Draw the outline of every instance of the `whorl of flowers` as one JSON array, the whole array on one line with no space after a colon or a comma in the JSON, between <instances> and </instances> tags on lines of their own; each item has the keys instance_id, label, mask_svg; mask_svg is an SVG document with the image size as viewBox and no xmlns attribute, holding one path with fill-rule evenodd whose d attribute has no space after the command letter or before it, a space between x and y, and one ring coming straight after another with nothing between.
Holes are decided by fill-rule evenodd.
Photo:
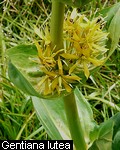
<instances>
[{"instance_id":1,"label":"whorl of flowers","mask_svg":"<svg viewBox=\"0 0 120 150\"><path fill-rule=\"evenodd\" d=\"M98 21L98 18L96 18L91 21L87 19L84 15L79 14L74 10L70 15L68 14L64 22L64 48L60 49L56 52L54 47L51 46L51 42L50 33L47 26L46 26L44 31L40 31L39 29L35 27L35 33L39 36L41 40L40 43L36 41L35 42L36 47L37 47L40 66L40 71L41 69L44 74L41 78L41 79L37 85L37 89L39 90L41 94L46 95L58 93L59 94L64 91L71 92L72 89L74 84L79 82L81 79L79 75L80 72L83 71L86 77L87 78L88 78L90 74L89 70L95 66L98 66L103 64L103 55L107 50L105 47L105 43L108 34L102 31L101 26L101 22Z\"/></svg>"}]
</instances>

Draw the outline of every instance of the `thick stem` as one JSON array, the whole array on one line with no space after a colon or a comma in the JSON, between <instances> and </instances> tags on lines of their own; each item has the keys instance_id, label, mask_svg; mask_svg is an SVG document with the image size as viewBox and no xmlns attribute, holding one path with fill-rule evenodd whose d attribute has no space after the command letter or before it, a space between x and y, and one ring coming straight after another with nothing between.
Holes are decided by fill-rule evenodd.
<instances>
[{"instance_id":1,"label":"thick stem","mask_svg":"<svg viewBox=\"0 0 120 150\"><path fill-rule=\"evenodd\" d=\"M87 150L87 144L85 142L84 135L81 124L79 117L76 103L75 98L74 92L72 92L72 93L64 97L64 104L67 118L70 132L71 134L71 136L73 140L76 150Z\"/></svg>"},{"instance_id":2,"label":"thick stem","mask_svg":"<svg viewBox=\"0 0 120 150\"><path fill-rule=\"evenodd\" d=\"M76 103L74 95L74 93L72 93L64 97L64 101L65 109L67 117L69 127L72 139L73 139L76 150L86 150L87 148L84 138L83 132L79 119ZM52 9L51 24L50 31L52 43L52 47L56 47L55 48L56 51L63 48L63 29L64 13L65 5L55 0L52 0Z\"/></svg>"},{"instance_id":3,"label":"thick stem","mask_svg":"<svg viewBox=\"0 0 120 150\"><path fill-rule=\"evenodd\" d=\"M63 29L64 13L65 5L59 2L56 2L56 0L52 0L52 9L51 24L50 32L51 34L52 46L55 47L56 51L63 48Z\"/></svg>"}]
</instances>

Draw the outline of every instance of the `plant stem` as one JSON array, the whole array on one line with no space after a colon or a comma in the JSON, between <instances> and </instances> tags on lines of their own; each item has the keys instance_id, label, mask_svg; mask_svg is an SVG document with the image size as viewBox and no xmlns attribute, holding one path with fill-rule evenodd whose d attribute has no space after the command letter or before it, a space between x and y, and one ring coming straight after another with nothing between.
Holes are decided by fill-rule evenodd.
<instances>
[{"instance_id":1,"label":"plant stem","mask_svg":"<svg viewBox=\"0 0 120 150\"><path fill-rule=\"evenodd\" d=\"M85 142L84 135L81 124L79 117L76 103L75 98L74 92L73 92L68 95L64 97L64 104L67 118L70 132L71 134L72 139L73 139L76 150L87 150L87 144Z\"/></svg>"},{"instance_id":2,"label":"plant stem","mask_svg":"<svg viewBox=\"0 0 120 150\"><path fill-rule=\"evenodd\" d=\"M79 119L77 108L75 100L74 93L71 93L63 98L64 100L65 109L67 118L70 131L72 139L73 139L76 150L86 150L87 148L84 138L83 130L82 129ZM65 5L55 0L52 0L52 8L51 25L50 32L51 36L52 46L54 49L54 46L56 51L63 48L63 29L64 13Z\"/></svg>"},{"instance_id":3,"label":"plant stem","mask_svg":"<svg viewBox=\"0 0 120 150\"><path fill-rule=\"evenodd\" d=\"M56 0L52 0L52 11L51 22L51 26L50 30L52 43L53 48L54 48L54 46L56 51L63 48L63 29L64 13L65 5L59 2L56 2Z\"/></svg>"}]
</instances>

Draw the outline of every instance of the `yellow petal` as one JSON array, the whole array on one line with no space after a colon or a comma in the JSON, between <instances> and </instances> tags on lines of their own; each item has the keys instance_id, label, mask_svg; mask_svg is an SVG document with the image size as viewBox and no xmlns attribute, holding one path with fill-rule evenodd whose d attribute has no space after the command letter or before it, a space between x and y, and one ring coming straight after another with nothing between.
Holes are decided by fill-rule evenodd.
<instances>
[{"instance_id":1,"label":"yellow petal","mask_svg":"<svg viewBox=\"0 0 120 150\"><path fill-rule=\"evenodd\" d=\"M62 80L61 76L58 77L59 86L61 89L62 85Z\"/></svg>"},{"instance_id":2,"label":"yellow petal","mask_svg":"<svg viewBox=\"0 0 120 150\"><path fill-rule=\"evenodd\" d=\"M91 50L88 48L82 50L82 54L87 57L91 56L90 55Z\"/></svg>"},{"instance_id":3,"label":"yellow petal","mask_svg":"<svg viewBox=\"0 0 120 150\"><path fill-rule=\"evenodd\" d=\"M70 16L71 19L75 20L78 15L76 8L74 8Z\"/></svg>"},{"instance_id":4,"label":"yellow petal","mask_svg":"<svg viewBox=\"0 0 120 150\"><path fill-rule=\"evenodd\" d=\"M36 46L38 51L38 55L40 59L43 59L44 58L42 52L42 50L39 44L35 39L34 42Z\"/></svg>"},{"instance_id":5,"label":"yellow petal","mask_svg":"<svg viewBox=\"0 0 120 150\"><path fill-rule=\"evenodd\" d=\"M50 34L48 26L45 27L45 32L48 37L49 37Z\"/></svg>"},{"instance_id":6,"label":"yellow petal","mask_svg":"<svg viewBox=\"0 0 120 150\"><path fill-rule=\"evenodd\" d=\"M45 67L41 67L41 70L46 74L50 76L55 77L56 75L56 73L55 72L51 72L46 69Z\"/></svg>"},{"instance_id":7,"label":"yellow petal","mask_svg":"<svg viewBox=\"0 0 120 150\"><path fill-rule=\"evenodd\" d=\"M80 58L76 55L67 53L62 53L64 54L60 54L63 58L70 59L76 59Z\"/></svg>"},{"instance_id":8,"label":"yellow petal","mask_svg":"<svg viewBox=\"0 0 120 150\"><path fill-rule=\"evenodd\" d=\"M37 85L38 86L40 87L46 80L48 77L49 76L44 76Z\"/></svg>"},{"instance_id":9,"label":"yellow petal","mask_svg":"<svg viewBox=\"0 0 120 150\"><path fill-rule=\"evenodd\" d=\"M52 90L54 91L55 88L57 88L58 82L58 77L56 77L53 81L51 85Z\"/></svg>"},{"instance_id":10,"label":"yellow petal","mask_svg":"<svg viewBox=\"0 0 120 150\"><path fill-rule=\"evenodd\" d=\"M51 93L51 90L49 85L50 83L49 82L49 78L47 78L45 82L45 84L44 95L47 95Z\"/></svg>"},{"instance_id":11,"label":"yellow petal","mask_svg":"<svg viewBox=\"0 0 120 150\"><path fill-rule=\"evenodd\" d=\"M80 56L82 53L82 48L81 48L79 43L78 42L74 42L74 47L76 50L78 54L79 52Z\"/></svg>"},{"instance_id":12,"label":"yellow petal","mask_svg":"<svg viewBox=\"0 0 120 150\"><path fill-rule=\"evenodd\" d=\"M70 75L76 68L80 62L80 60L78 60L71 68L70 66L69 73Z\"/></svg>"},{"instance_id":13,"label":"yellow petal","mask_svg":"<svg viewBox=\"0 0 120 150\"><path fill-rule=\"evenodd\" d=\"M45 28L45 36L44 37L45 45L47 45L51 43L51 40L50 33L47 25Z\"/></svg>"},{"instance_id":14,"label":"yellow petal","mask_svg":"<svg viewBox=\"0 0 120 150\"><path fill-rule=\"evenodd\" d=\"M89 57L88 60L94 64L95 66L99 66L103 64L104 61L102 60L93 59Z\"/></svg>"},{"instance_id":15,"label":"yellow petal","mask_svg":"<svg viewBox=\"0 0 120 150\"><path fill-rule=\"evenodd\" d=\"M84 60L83 65L84 71L86 78L88 78L90 74L88 68L87 64Z\"/></svg>"},{"instance_id":16,"label":"yellow petal","mask_svg":"<svg viewBox=\"0 0 120 150\"><path fill-rule=\"evenodd\" d=\"M65 80L62 80L62 82L67 92L71 92L72 88L69 86Z\"/></svg>"},{"instance_id":17,"label":"yellow petal","mask_svg":"<svg viewBox=\"0 0 120 150\"><path fill-rule=\"evenodd\" d=\"M73 37L74 40L79 42L80 41L80 37L75 33L77 32L74 32Z\"/></svg>"},{"instance_id":18,"label":"yellow petal","mask_svg":"<svg viewBox=\"0 0 120 150\"><path fill-rule=\"evenodd\" d=\"M44 57L50 57L51 53L51 48L49 44L47 47L46 45L46 49L44 53Z\"/></svg>"},{"instance_id":19,"label":"yellow petal","mask_svg":"<svg viewBox=\"0 0 120 150\"><path fill-rule=\"evenodd\" d=\"M44 35L43 34L40 30L40 29L35 26L34 27L34 32L42 39L44 39Z\"/></svg>"},{"instance_id":20,"label":"yellow petal","mask_svg":"<svg viewBox=\"0 0 120 150\"><path fill-rule=\"evenodd\" d=\"M58 58L58 62L59 74L62 75L63 74L63 70L62 63L60 59L60 55Z\"/></svg>"},{"instance_id":21,"label":"yellow petal","mask_svg":"<svg viewBox=\"0 0 120 150\"><path fill-rule=\"evenodd\" d=\"M59 96L61 92L61 89L58 85L56 88L56 89L58 93Z\"/></svg>"},{"instance_id":22,"label":"yellow petal","mask_svg":"<svg viewBox=\"0 0 120 150\"><path fill-rule=\"evenodd\" d=\"M60 76L58 77L59 87L58 85L59 89L59 93L63 90L62 87L62 77Z\"/></svg>"},{"instance_id":23,"label":"yellow petal","mask_svg":"<svg viewBox=\"0 0 120 150\"><path fill-rule=\"evenodd\" d=\"M98 45L93 43L92 46L94 48L97 50L106 52L107 50L105 47L101 46Z\"/></svg>"},{"instance_id":24,"label":"yellow petal","mask_svg":"<svg viewBox=\"0 0 120 150\"><path fill-rule=\"evenodd\" d=\"M73 76L66 75L66 77L64 74L63 78L65 79L74 80L80 81L81 79L81 78L75 75Z\"/></svg>"},{"instance_id":25,"label":"yellow petal","mask_svg":"<svg viewBox=\"0 0 120 150\"><path fill-rule=\"evenodd\" d=\"M52 57L54 57L59 53L65 50L63 49L61 49L56 52L52 54Z\"/></svg>"},{"instance_id":26,"label":"yellow petal","mask_svg":"<svg viewBox=\"0 0 120 150\"><path fill-rule=\"evenodd\" d=\"M69 73L70 74L76 69L77 65L77 63L75 64L71 67L70 66Z\"/></svg>"}]
</instances>

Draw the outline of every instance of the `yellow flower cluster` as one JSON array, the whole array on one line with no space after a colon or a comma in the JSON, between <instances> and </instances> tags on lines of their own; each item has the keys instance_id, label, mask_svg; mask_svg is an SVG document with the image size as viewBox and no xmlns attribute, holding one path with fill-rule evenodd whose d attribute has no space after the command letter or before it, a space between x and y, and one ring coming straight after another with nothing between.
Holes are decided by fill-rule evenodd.
<instances>
[{"instance_id":1,"label":"yellow flower cluster","mask_svg":"<svg viewBox=\"0 0 120 150\"><path fill-rule=\"evenodd\" d=\"M89 20L83 15L78 14L75 10L74 10L70 16L66 19L64 27L65 33L66 33L65 36L66 41L70 41L70 45L72 45L72 49L70 48L68 52L67 50L67 54L70 53L75 54L73 55L78 56L78 58L76 62L71 68L70 73L78 69L79 70L83 70L86 77L87 78L89 77L90 73L89 74L89 69L94 66L98 66L103 64L103 55L107 50L105 47L105 42L107 38L107 33L102 31L101 26L101 24L102 22L97 21L100 19L98 18L96 18L91 21ZM102 59L100 59L100 56L102 56Z\"/></svg>"},{"instance_id":2,"label":"yellow flower cluster","mask_svg":"<svg viewBox=\"0 0 120 150\"><path fill-rule=\"evenodd\" d=\"M72 85L70 84L76 81L80 82L80 77L79 77L75 75L71 75L67 73L69 72L65 72L64 67L65 62L64 61L62 57L63 54L64 56L64 50L58 50L58 51L54 53L54 49L51 49L51 45L50 44L45 46L46 47L44 51L42 49L37 41L35 41L35 45L36 45L38 51L38 55L40 62L40 69L44 72L44 76L42 77L40 81L37 85L37 89L41 91L39 92L44 95L53 94L57 91L58 94L65 90L68 92L70 92L72 89Z\"/></svg>"},{"instance_id":3,"label":"yellow flower cluster","mask_svg":"<svg viewBox=\"0 0 120 150\"><path fill-rule=\"evenodd\" d=\"M78 14L75 10L69 15L68 15L64 22L64 48L59 50L56 53L55 48L51 48L51 42L50 35L47 25L44 31L44 33L37 28L35 26L35 32L40 38L42 40L43 46L36 41L35 42L38 51L38 55L40 62L40 68L44 74L41 78L40 82L37 84L37 88L40 92L41 94L46 95L57 93L59 94L64 91L71 92L71 91L73 87L73 83L78 83L81 79L78 75L82 69L87 79L90 76L89 69L94 66L98 66L102 64L103 62L103 56L101 60L100 58L107 50L105 47L105 41L107 38L108 34L102 31L101 26L101 22L98 22L98 18L94 19L90 21L83 15Z\"/></svg>"}]
</instances>

